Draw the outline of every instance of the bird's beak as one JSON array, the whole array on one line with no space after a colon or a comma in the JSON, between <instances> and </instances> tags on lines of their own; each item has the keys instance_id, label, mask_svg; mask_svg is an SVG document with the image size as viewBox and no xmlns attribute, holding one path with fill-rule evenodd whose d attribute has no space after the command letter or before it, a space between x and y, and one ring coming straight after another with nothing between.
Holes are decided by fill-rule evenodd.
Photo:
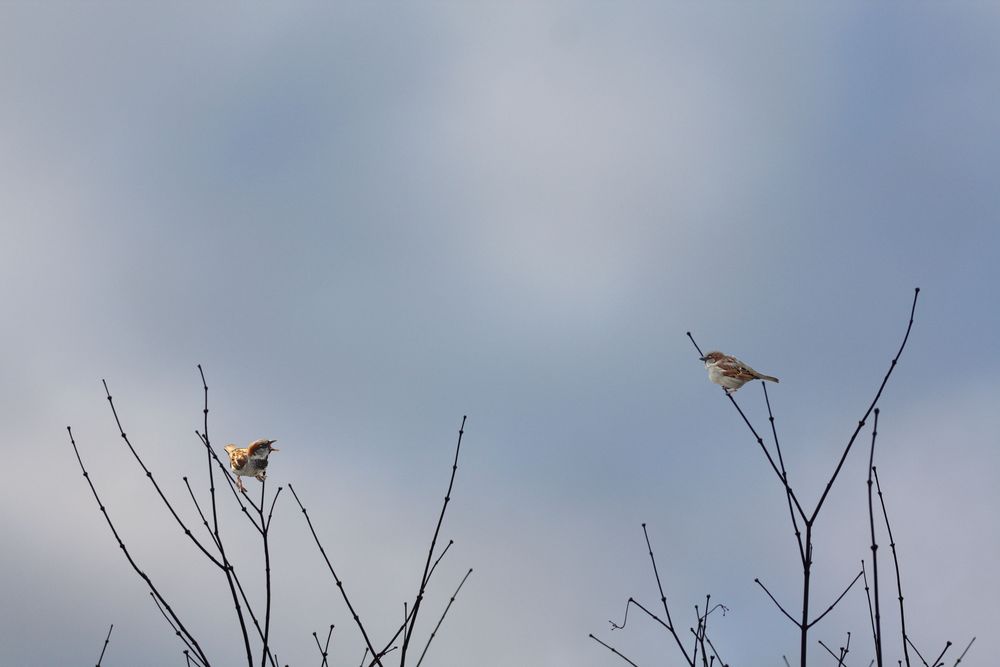
<instances>
[{"instance_id":1,"label":"bird's beak","mask_svg":"<svg viewBox=\"0 0 1000 667\"><path fill-rule=\"evenodd\" d=\"M269 443L269 450L272 452L279 451L279 449L273 446L273 443L277 441L276 440L274 440Z\"/></svg>"}]
</instances>

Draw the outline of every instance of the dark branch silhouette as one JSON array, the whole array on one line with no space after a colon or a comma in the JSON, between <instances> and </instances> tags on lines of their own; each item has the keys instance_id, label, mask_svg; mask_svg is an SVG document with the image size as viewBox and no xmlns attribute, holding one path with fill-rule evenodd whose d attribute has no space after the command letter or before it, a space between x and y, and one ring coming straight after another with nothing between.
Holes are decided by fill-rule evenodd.
<instances>
[{"instance_id":1,"label":"dark branch silhouette","mask_svg":"<svg viewBox=\"0 0 1000 667\"><path fill-rule=\"evenodd\" d=\"M328 659L329 647L333 630L335 626L332 623L329 627L328 635L324 645L320 644L317 633L314 631L312 634L322 658L321 667L328 667Z\"/></svg>"},{"instance_id":2,"label":"dark branch silhouette","mask_svg":"<svg viewBox=\"0 0 1000 667\"><path fill-rule=\"evenodd\" d=\"M407 629L404 634L399 666L404 667L410 640L424 596L429 577L429 574L435 546L451 496L455 478L466 418L464 415L460 427L449 484L428 552L418 592L413 605L413 609Z\"/></svg>"},{"instance_id":3,"label":"dark branch silhouette","mask_svg":"<svg viewBox=\"0 0 1000 667\"><path fill-rule=\"evenodd\" d=\"M837 661L837 667L844 667L844 660L849 652L851 633L848 632L845 646L839 647L838 653L834 653L821 639L818 643Z\"/></svg>"},{"instance_id":4,"label":"dark branch silhouette","mask_svg":"<svg viewBox=\"0 0 1000 667\"><path fill-rule=\"evenodd\" d=\"M878 545L876 540L873 505L873 477L874 455L879 415L879 408L875 408L869 461L868 466L867 495L869 519L871 542L871 558L873 579L874 639L876 662L879 667L883 666L880 600L877 551Z\"/></svg>"},{"instance_id":5,"label":"dark branch silhouette","mask_svg":"<svg viewBox=\"0 0 1000 667\"><path fill-rule=\"evenodd\" d=\"M839 454L831 473L820 488L820 492L814 505L807 509L792 484L779 441L774 410L767 386L761 381L774 446L772 450L735 397L735 390L724 391L724 396L733 406L752 436L784 491L788 515L791 521L802 571L801 611L797 617L783 606L759 579L754 580L776 606L799 630L799 666L807 667L808 632L834 610L860 579L864 579L879 667L883 666L881 634L881 608L878 595L880 583L875 555L877 544L874 516L874 501L871 492L872 477L877 482L877 474L874 470L874 448L877 436L878 404L890 379L907 345L914 322L915 311L920 290L914 288L909 316L902 340L877 389ZM828 499L860 434L873 411L877 416L873 431L869 465L869 520L875 589L874 602L864 567L825 610L817 614L811 608L814 552L813 534L820 514ZM626 621L629 607L634 604L660 623L672 635L687 664L694 667L699 657L702 665L718 656L705 654L711 645L707 637L707 617L699 616L698 626L690 629L696 642L690 652L675 631L651 548L650 553L666 620L662 621L630 597L626 607ZM701 358L705 355L690 331L685 333ZM831 655L842 664L849 648L845 645L839 654L830 650ZM897 585L899 580L897 554L890 534L897 571ZM900 591L900 607L902 616L902 595ZM612 623L612 630L620 627Z\"/></svg>"},{"instance_id":6,"label":"dark branch silhouette","mask_svg":"<svg viewBox=\"0 0 1000 667\"><path fill-rule=\"evenodd\" d=\"M205 558L222 573L226 580L239 627L248 667L254 667L246 616L250 618L261 642L261 667L277 667L277 661L270 648L271 579L269 541L269 530L276 501L281 491L281 486L271 500L269 508L265 505L266 485L262 483L260 505L237 493L228 471L212 448L208 434L208 389L203 369L199 363L198 367L204 393L203 430L196 432L201 443L205 447L208 470L210 518L199 500L187 476L181 478L209 539L206 543L195 535L182 518L123 428L122 422L106 381L102 382L120 437L174 520L185 535ZM215 467L213 462L220 468L244 514L262 539L264 555L264 603L263 628L253 609L235 568L228 555L222 536L215 490ZM185 656L186 662L206 667L210 664L197 642L146 574L140 570L128 552L117 531L107 519L115 537L133 568L147 584L155 604L174 632L186 646ZM82 460L70 430L70 438L82 469ZM99 507L108 519L106 509L98 498ZM253 508L257 518L249 513L248 506ZM97 499L96 490L91 482L92 491Z\"/></svg>"},{"instance_id":7,"label":"dark branch silhouette","mask_svg":"<svg viewBox=\"0 0 1000 667\"><path fill-rule=\"evenodd\" d=\"M639 667L636 663L618 651L618 650L599 639L592 634L588 634L590 638L606 648L621 659L634 667Z\"/></svg>"},{"instance_id":8,"label":"dark branch silhouette","mask_svg":"<svg viewBox=\"0 0 1000 667\"><path fill-rule=\"evenodd\" d=\"M957 667L962 661L976 639L976 637L973 637L958 658L952 667Z\"/></svg>"},{"instance_id":9,"label":"dark branch silhouette","mask_svg":"<svg viewBox=\"0 0 1000 667\"><path fill-rule=\"evenodd\" d=\"M385 651L377 653L361 620L347 594L342 581L336 573L324 547L321 543L306 509L295 491L293 485L289 484L289 488L304 516L315 542L321 553L329 571L333 577L336 585L355 623L358 627L365 641L367 649L371 652L375 664L382 666L381 659Z\"/></svg>"},{"instance_id":10,"label":"dark branch silhouette","mask_svg":"<svg viewBox=\"0 0 1000 667\"><path fill-rule=\"evenodd\" d=\"M649 538L646 523L642 523L643 532L654 573L660 598L667 620L665 625L673 637L678 647L684 655L686 661L693 667L694 662L693 658L689 656L674 627L671 617L654 555Z\"/></svg>"},{"instance_id":11,"label":"dark branch silhouette","mask_svg":"<svg viewBox=\"0 0 1000 667\"><path fill-rule=\"evenodd\" d=\"M778 457L782 481L786 491L786 498L788 502L788 507L800 555L800 560L805 562L805 551L796 513L793 504L793 495L788 484L788 478L780 447L778 436L776 430L775 421L768 395L766 382L761 382L775 446Z\"/></svg>"},{"instance_id":12,"label":"dark branch silhouette","mask_svg":"<svg viewBox=\"0 0 1000 667\"><path fill-rule=\"evenodd\" d=\"M932 667L938 667L944 664L943 662L943 658L945 654L952 645L952 641L947 641L945 646L942 650L938 657L934 661Z\"/></svg>"},{"instance_id":13,"label":"dark branch silhouette","mask_svg":"<svg viewBox=\"0 0 1000 667\"><path fill-rule=\"evenodd\" d=\"M728 608L720 604L710 607L710 596L706 596L704 615L695 604L696 626L687 629L693 636L693 644L690 651L685 646L674 624L660 578L657 564L651 545L646 525L644 522L642 528L665 616L667 620L662 619L632 597L628 598L622 624L609 621L612 631L626 628L630 608L634 605L671 634L688 667L696 667L699 649L703 665L711 663L717 659L725 667L725 663L721 659L707 632L708 617L716 610L721 610L724 615ZM630 660L591 634L591 638L613 651L617 655L632 664ZM709 656L706 649L712 649L713 656Z\"/></svg>"},{"instance_id":14,"label":"dark branch silhouette","mask_svg":"<svg viewBox=\"0 0 1000 667\"><path fill-rule=\"evenodd\" d=\"M902 592L900 571L896 544L892 534L883 494L878 479L877 467L872 463L871 469L875 482L880 503L882 510L894 563L896 578L898 599L900 614L900 620L902 643L906 667L910 667L909 647L906 641L906 625L905 620L904 597Z\"/></svg>"},{"instance_id":15,"label":"dark branch silhouette","mask_svg":"<svg viewBox=\"0 0 1000 667\"><path fill-rule=\"evenodd\" d=\"M111 624L106 638L102 648L102 650L96 665L96 667L101 667L101 663L110 640L111 633L113 629L113 624Z\"/></svg>"},{"instance_id":16,"label":"dark branch silhouette","mask_svg":"<svg viewBox=\"0 0 1000 667\"><path fill-rule=\"evenodd\" d=\"M429 647L448 612L465 582L473 571L471 567L463 577L455 591L451 597L429 637L421 654L417 662L417 667L421 665Z\"/></svg>"},{"instance_id":17,"label":"dark branch silhouette","mask_svg":"<svg viewBox=\"0 0 1000 667\"><path fill-rule=\"evenodd\" d=\"M810 624L815 625L833 609L847 594L858 580L862 577L862 573L860 571L853 580L825 611L811 621Z\"/></svg>"},{"instance_id":18,"label":"dark branch silhouette","mask_svg":"<svg viewBox=\"0 0 1000 667\"><path fill-rule=\"evenodd\" d=\"M132 556L114 525L104 504L101 500L93 483L85 467L72 434L71 427L67 426L67 430L75 454L82 472L115 539L130 565L136 573L146 584L157 603L163 605L165 612L176 626L178 634L184 641L192 646L198 658L207 666L208 661L195 638L186 628L172 608L153 583L151 578L142 570Z\"/></svg>"},{"instance_id":19,"label":"dark branch silhouette","mask_svg":"<svg viewBox=\"0 0 1000 667\"><path fill-rule=\"evenodd\" d=\"M342 581L334 569L330 559L320 540L307 510L290 483L289 488L304 516L313 538L334 581L354 621L361 633L366 645L362 665L368 660L368 667L382 666L382 657L396 649L395 642L400 636L404 637L399 656L399 666L403 667L410 646L416 618L425 596L427 587L437 566L454 542L450 539L435 559L435 551L446 511L450 502L457 470L465 424L467 417L463 416L458 435L448 488L444 500L427 554L418 592L412 604L404 607L404 616L403 621L381 650L377 650L372 642L371 637L361 620L346 592ZM418 662L422 659L444 618L444 613L427 642ZM457 589L445 609L445 615L458 593ZM459 585L459 590L471 572L471 568Z\"/></svg>"},{"instance_id":20,"label":"dark branch silhouette","mask_svg":"<svg viewBox=\"0 0 1000 667\"><path fill-rule=\"evenodd\" d=\"M753 580L759 585L778 608L796 627L801 627L800 622L790 615L759 579L758 577Z\"/></svg>"},{"instance_id":21,"label":"dark branch silhouette","mask_svg":"<svg viewBox=\"0 0 1000 667\"><path fill-rule=\"evenodd\" d=\"M875 395L847 443L832 474L812 511L808 513L804 510L788 480L788 476L778 447L780 466L775 460L757 431L733 396L733 392L724 392L743 420L761 449L773 471L782 484L788 500L799 547L799 553L802 564L802 613L797 623L800 630L800 667L807 667L808 633L817 620L828 613L829 609L817 618L810 621L810 597L813 554L812 530L821 510L832 489L857 438L866 421L876 406L904 350L912 329L919 288L915 288L908 324L901 344ZM801 536L792 506L803 521L805 536ZM774 425L770 402L765 389L765 401L768 407L769 421ZM687 336L703 358L703 353L691 333L687 331ZM772 429L777 448L777 430Z\"/></svg>"}]
</instances>

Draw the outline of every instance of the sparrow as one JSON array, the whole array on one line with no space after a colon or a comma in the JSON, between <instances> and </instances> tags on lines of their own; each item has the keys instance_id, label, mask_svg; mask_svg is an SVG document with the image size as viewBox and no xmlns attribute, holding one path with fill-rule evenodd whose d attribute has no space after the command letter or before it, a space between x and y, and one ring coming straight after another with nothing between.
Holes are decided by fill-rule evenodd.
<instances>
[{"instance_id":1,"label":"sparrow","mask_svg":"<svg viewBox=\"0 0 1000 667\"><path fill-rule=\"evenodd\" d=\"M251 476L263 482L266 476L266 468L268 464L268 457L271 452L280 451L271 445L277 440L258 439L245 448L238 447L234 444L229 444L224 447L230 458L231 469L236 477L237 487L246 494L246 490L240 478L242 476Z\"/></svg>"},{"instance_id":2,"label":"sparrow","mask_svg":"<svg viewBox=\"0 0 1000 667\"><path fill-rule=\"evenodd\" d=\"M718 351L712 351L699 358L704 363L711 381L722 386L727 394L734 392L751 380L758 379L779 383L778 378L760 373L745 363L734 357Z\"/></svg>"}]
</instances>

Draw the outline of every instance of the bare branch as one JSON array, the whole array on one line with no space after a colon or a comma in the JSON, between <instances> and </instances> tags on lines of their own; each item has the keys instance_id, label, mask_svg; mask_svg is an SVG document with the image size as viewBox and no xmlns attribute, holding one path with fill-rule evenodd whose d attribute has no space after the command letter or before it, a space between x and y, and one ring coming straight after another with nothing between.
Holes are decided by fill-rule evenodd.
<instances>
[{"instance_id":1,"label":"bare branch","mask_svg":"<svg viewBox=\"0 0 1000 667\"><path fill-rule=\"evenodd\" d=\"M592 634L587 635L592 639L606 648L614 654L626 662L634 667L639 667L637 664L619 652L618 650L597 638Z\"/></svg>"},{"instance_id":2,"label":"bare branch","mask_svg":"<svg viewBox=\"0 0 1000 667\"><path fill-rule=\"evenodd\" d=\"M762 582L757 577L753 580L759 585L778 608L795 626L801 628L801 623L789 614L770 592Z\"/></svg>"},{"instance_id":3,"label":"bare branch","mask_svg":"<svg viewBox=\"0 0 1000 667\"><path fill-rule=\"evenodd\" d=\"M103 659L105 652L110 640L111 633L113 629L113 624L111 624L99 658L97 662L96 667L101 667L101 663Z\"/></svg>"},{"instance_id":4,"label":"bare branch","mask_svg":"<svg viewBox=\"0 0 1000 667\"><path fill-rule=\"evenodd\" d=\"M171 514L184 533L211 562L222 570L225 566L210 553L194 535L179 516L153 476L152 472L146 466L132 444L124 431L108 388L107 382L102 379L108 401L111 408L122 439L164 503Z\"/></svg>"},{"instance_id":5,"label":"bare branch","mask_svg":"<svg viewBox=\"0 0 1000 667\"><path fill-rule=\"evenodd\" d=\"M903 603L904 599L901 588L901 582L900 571L896 546L889 521L883 494L879 482L876 466L872 465L871 470L874 476L877 492L881 506L888 535L894 563L900 612L900 618L901 632L905 663L910 667L910 662L908 646L905 640L906 635L905 612Z\"/></svg>"},{"instance_id":6,"label":"bare branch","mask_svg":"<svg viewBox=\"0 0 1000 667\"><path fill-rule=\"evenodd\" d=\"M942 660L945 654L952 645L952 641L947 641L945 646L939 655L935 660L932 665L932 667L939 667L944 664Z\"/></svg>"},{"instance_id":7,"label":"bare branch","mask_svg":"<svg viewBox=\"0 0 1000 667\"><path fill-rule=\"evenodd\" d=\"M896 355L892 360L889 368L874 398L858 424L847 445L835 470L809 519L809 524L814 521L827 497L858 435L865 424L868 417L874 409L907 343L914 320L915 308L920 288L915 288L909 321L903 340Z\"/></svg>"},{"instance_id":8,"label":"bare branch","mask_svg":"<svg viewBox=\"0 0 1000 667\"><path fill-rule=\"evenodd\" d=\"M871 630L873 638L877 636L874 612L870 590L864 562L862 560L862 573L864 584L864 589L865 591L869 609Z\"/></svg>"},{"instance_id":9,"label":"bare branch","mask_svg":"<svg viewBox=\"0 0 1000 667\"><path fill-rule=\"evenodd\" d=\"M380 659L383 654L376 653L368 634L358 615L348 597L341 580L336 573L321 543L309 517L308 513L294 490L293 486L289 483L289 488L292 493L306 520L316 544L319 549L328 568L355 622L362 634L368 649L372 654L374 663L383 666Z\"/></svg>"},{"instance_id":10,"label":"bare branch","mask_svg":"<svg viewBox=\"0 0 1000 667\"><path fill-rule=\"evenodd\" d=\"M961 662L964 658L966 654L976 639L976 637L973 637L968 644L965 649L955 662L953 667L957 667Z\"/></svg>"},{"instance_id":11,"label":"bare branch","mask_svg":"<svg viewBox=\"0 0 1000 667\"><path fill-rule=\"evenodd\" d=\"M883 666L880 604L877 551L878 547L876 539L873 506L873 482L874 454L877 435L877 429L880 410L876 407L874 411L874 419L868 468L867 493L871 543L871 555L873 576L874 622L875 626L874 635L874 640L876 661L879 667Z\"/></svg>"},{"instance_id":12,"label":"bare branch","mask_svg":"<svg viewBox=\"0 0 1000 667\"><path fill-rule=\"evenodd\" d=\"M451 606L454 602L459 592L467 579L473 571L471 567L462 579L449 601L435 627L427 641L420 657L417 662L417 667L420 666L426 654L428 649Z\"/></svg>"},{"instance_id":13,"label":"bare branch","mask_svg":"<svg viewBox=\"0 0 1000 667\"><path fill-rule=\"evenodd\" d=\"M656 621L662 626L669 631L673 630L672 626L665 622L632 597L629 597L627 601L623 623L619 625L612 621L608 621L611 626L612 631L626 628L629 608L633 604L639 608L651 618Z\"/></svg>"},{"instance_id":14,"label":"bare branch","mask_svg":"<svg viewBox=\"0 0 1000 667\"><path fill-rule=\"evenodd\" d=\"M334 625L332 623L329 627L328 636L327 635L325 646L320 644L317 634L314 630L312 634L316 642L317 647L321 655L322 659L321 667L328 667L328 651Z\"/></svg>"},{"instance_id":15,"label":"bare branch","mask_svg":"<svg viewBox=\"0 0 1000 667\"><path fill-rule=\"evenodd\" d=\"M207 665L208 661L196 640L185 627L176 614L157 589L148 575L140 569L127 548L110 518L105 506L101 500L92 481L84 465L72 434L71 427L67 426L67 431L75 454L83 474L114 537L127 560L135 572L146 584L155 600L162 604L182 635L185 642L189 642L200 660Z\"/></svg>"},{"instance_id":16,"label":"bare branch","mask_svg":"<svg viewBox=\"0 0 1000 667\"><path fill-rule=\"evenodd\" d=\"M260 633L259 625L236 574L232 564L228 559L219 529L219 525L214 488L214 473L209 459L210 492L213 518L213 535L215 543L222 560L220 566L224 573L233 603L244 644L248 667L253 667L253 660L249 636L243 610L244 605ZM203 423L204 433L199 436L209 455L213 455L208 435L208 387L202 367L198 364L199 373L203 384ZM262 638L265 650L267 650L267 642L262 632ZM243 599L243 606L240 602L240 598L237 594L237 586Z\"/></svg>"},{"instance_id":17,"label":"bare branch","mask_svg":"<svg viewBox=\"0 0 1000 667\"><path fill-rule=\"evenodd\" d=\"M674 628L660 578L645 522L642 527L659 592L661 601L667 620L665 625L673 636L678 647L683 654L686 661L693 666L694 660L687 652Z\"/></svg>"},{"instance_id":18,"label":"bare branch","mask_svg":"<svg viewBox=\"0 0 1000 667\"><path fill-rule=\"evenodd\" d=\"M427 585L435 546L450 499L457 470L457 465L459 457L464 429L467 417L463 416L459 431L448 489L445 497L427 556L418 592L413 605L413 612L404 635L400 658L399 667L404 667L408 648Z\"/></svg>"},{"instance_id":19,"label":"bare branch","mask_svg":"<svg viewBox=\"0 0 1000 667\"><path fill-rule=\"evenodd\" d=\"M850 590L858 580L862 577L862 573L860 571L853 580L830 606L821 614L810 622L809 625L811 627L815 625L837 605Z\"/></svg>"},{"instance_id":20,"label":"bare branch","mask_svg":"<svg viewBox=\"0 0 1000 667\"><path fill-rule=\"evenodd\" d=\"M821 645L834 659L838 660L838 666L842 664L842 658L835 653L821 640L818 640L819 645Z\"/></svg>"},{"instance_id":21,"label":"bare branch","mask_svg":"<svg viewBox=\"0 0 1000 667\"><path fill-rule=\"evenodd\" d=\"M917 648L909 638L908 636L904 639L909 643L910 647L914 649L914 651L917 655L925 667L930 667L927 662Z\"/></svg>"},{"instance_id":22,"label":"bare branch","mask_svg":"<svg viewBox=\"0 0 1000 667\"><path fill-rule=\"evenodd\" d=\"M793 497L788 482L788 477L780 447L779 440L776 431L775 421L769 399L766 382L761 382L776 450L778 457L782 480L786 491L786 498L788 502L788 507L800 555L800 561L805 562L805 549L803 543L802 537L795 511L793 507Z\"/></svg>"}]
</instances>

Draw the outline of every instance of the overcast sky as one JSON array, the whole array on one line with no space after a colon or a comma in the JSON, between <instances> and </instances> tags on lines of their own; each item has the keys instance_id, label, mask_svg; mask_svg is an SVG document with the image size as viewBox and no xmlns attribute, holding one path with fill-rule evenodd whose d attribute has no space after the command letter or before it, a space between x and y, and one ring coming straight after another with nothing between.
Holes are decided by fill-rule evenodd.
<instances>
[{"instance_id":1,"label":"overcast sky","mask_svg":"<svg viewBox=\"0 0 1000 667\"><path fill-rule=\"evenodd\" d=\"M437 571L415 634L425 638L467 567L475 568L430 648L425 665L498 667L625 664L586 636L592 632L644 666L677 659L670 638L638 615L616 632L629 595L653 606L659 601L640 525L647 522L673 614L686 628L706 592L731 610L713 619L715 645L731 665L779 665L797 655L797 632L753 582L757 576L792 610L802 595L797 553L781 489L741 420L706 374L684 332L782 379L770 392L792 482L806 505L814 504L903 337L914 286L922 289L911 340L883 397L876 457L900 556L910 634L924 655L980 637L964 664L986 664L997 656L1000 440L997 269L1000 154L1000 10L992 3L270 3L5 3L0 6L0 419L7 470L0 488L0 663L12 665L94 665L109 624L116 625L103 665L183 665L180 646L122 556L78 469L64 428L71 424L92 479L134 555L219 665L239 664L242 648L225 582L186 540L120 440L99 380L107 379L128 435L187 521L197 518L180 478L189 474L205 498L199 362L208 376L213 444L277 437L269 485L295 484L363 620L385 641L414 595L445 489L461 415L470 416L443 537L456 542ZM319 665L311 633L335 622L332 665L357 665L364 645L287 489L279 499L273 521L273 645L283 664ZM814 609L824 610L867 558L866 428L815 526ZM866 664L872 654L867 604L858 587L813 632L836 647L851 630L853 664ZM261 593L260 547L230 498L223 502L226 536L256 600ZM900 653L887 539L881 543L885 622L892 664ZM736 394L759 429L768 426L759 387Z\"/></svg>"}]
</instances>

